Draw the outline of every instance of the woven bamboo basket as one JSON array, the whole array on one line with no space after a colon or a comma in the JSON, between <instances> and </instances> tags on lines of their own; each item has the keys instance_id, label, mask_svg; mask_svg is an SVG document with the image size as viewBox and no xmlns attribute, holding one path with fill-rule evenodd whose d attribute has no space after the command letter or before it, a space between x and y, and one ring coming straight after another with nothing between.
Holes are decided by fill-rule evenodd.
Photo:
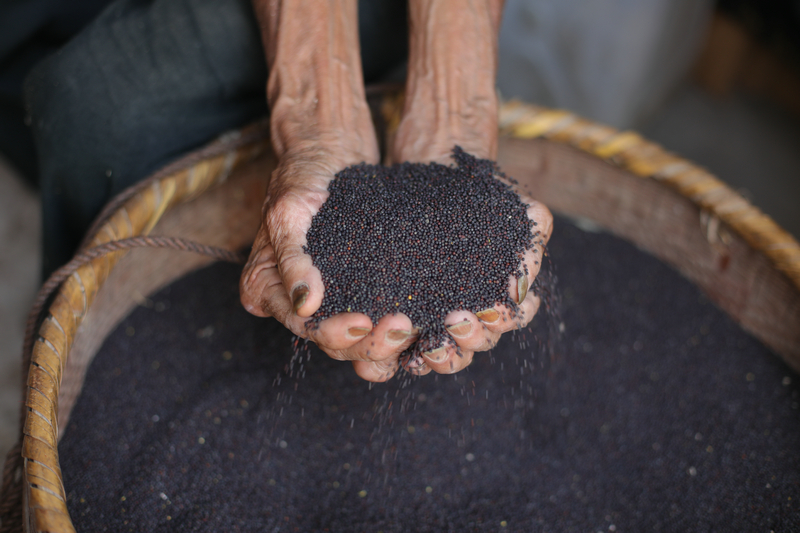
<instances>
[{"instance_id":1,"label":"woven bamboo basket","mask_svg":"<svg viewBox=\"0 0 800 533\"><path fill-rule=\"evenodd\" d=\"M631 132L619 132L568 113L510 101L501 108L499 161L504 171L518 179L530 194L560 214L584 218L631 242L674 267L704 291L737 322L800 372L800 243L713 175ZM86 370L106 335L145 297L188 272L209 262L210 258L155 248L113 252L82 266L64 282L55 295L38 330L25 386L20 465L4 474L21 494L16 512L20 524L4 523L5 528L64 533L75 531L67 509L57 447L83 383ZM268 126L262 123L220 139L164 169L122 196L105 212L87 237L85 248L125 238L151 234L181 237L236 251L252 242L259 224L261 200L275 159L268 144ZM374 104L382 131L391 131L398 119L398 98L384 98Z\"/></svg>"}]
</instances>

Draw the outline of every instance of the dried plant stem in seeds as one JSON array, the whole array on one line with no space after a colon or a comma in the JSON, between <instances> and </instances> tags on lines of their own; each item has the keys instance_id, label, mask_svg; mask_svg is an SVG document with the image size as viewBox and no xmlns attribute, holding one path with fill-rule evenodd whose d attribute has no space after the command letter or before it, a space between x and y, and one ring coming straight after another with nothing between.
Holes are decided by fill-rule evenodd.
<instances>
[{"instance_id":1,"label":"dried plant stem in seeds","mask_svg":"<svg viewBox=\"0 0 800 533\"><path fill-rule=\"evenodd\" d=\"M325 291L321 307L309 320L312 326L338 313L349 312L365 313L375 323L388 314L405 313L422 333L406 355L415 355L438 347L449 340L443 320L450 311L465 310L475 313L499 304L507 307L513 316L519 309L508 293L509 278L522 276L522 257L533 246L535 222L528 219L525 205L511 186L497 178L500 174L494 162L475 158L457 147L452 151L456 165L405 163L389 166L359 164L342 170L329 185L330 196L312 221L305 249L322 275Z\"/></svg>"}]
</instances>

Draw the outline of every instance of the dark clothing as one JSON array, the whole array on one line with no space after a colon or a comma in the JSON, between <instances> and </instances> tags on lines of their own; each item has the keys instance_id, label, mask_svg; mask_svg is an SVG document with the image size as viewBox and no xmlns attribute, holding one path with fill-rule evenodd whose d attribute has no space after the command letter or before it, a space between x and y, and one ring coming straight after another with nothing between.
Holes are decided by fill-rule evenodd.
<instances>
[{"instance_id":1,"label":"dark clothing","mask_svg":"<svg viewBox=\"0 0 800 533\"><path fill-rule=\"evenodd\" d=\"M249 0L118 0L57 53L47 58L32 71L25 84L25 97L38 154L43 205L44 256L42 265L46 275L68 260L95 216L110 198L176 157L224 132L252 121L268 113L265 96L267 73L260 35ZM403 2L360 2L359 9L365 80L376 80L404 61L407 47L406 11Z\"/></svg>"},{"instance_id":2,"label":"dark clothing","mask_svg":"<svg viewBox=\"0 0 800 533\"><path fill-rule=\"evenodd\" d=\"M0 151L30 183L35 183L37 174L36 157L32 137L26 125L22 94L23 81L33 66L45 57L55 52L87 24L108 4L111 0L71 0L67 2L59 0L1 0L0 5Z\"/></svg>"}]
</instances>

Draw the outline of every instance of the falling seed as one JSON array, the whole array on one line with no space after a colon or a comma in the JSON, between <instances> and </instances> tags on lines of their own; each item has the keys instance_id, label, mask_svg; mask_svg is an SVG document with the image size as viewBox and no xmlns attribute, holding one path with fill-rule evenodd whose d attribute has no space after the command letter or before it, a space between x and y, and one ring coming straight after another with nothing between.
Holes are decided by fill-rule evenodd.
<instances>
[{"instance_id":1,"label":"falling seed","mask_svg":"<svg viewBox=\"0 0 800 533\"><path fill-rule=\"evenodd\" d=\"M211 337L214 333L215 329L212 325L209 325L201 329L197 330L196 334L197 338L202 339Z\"/></svg>"}]
</instances>

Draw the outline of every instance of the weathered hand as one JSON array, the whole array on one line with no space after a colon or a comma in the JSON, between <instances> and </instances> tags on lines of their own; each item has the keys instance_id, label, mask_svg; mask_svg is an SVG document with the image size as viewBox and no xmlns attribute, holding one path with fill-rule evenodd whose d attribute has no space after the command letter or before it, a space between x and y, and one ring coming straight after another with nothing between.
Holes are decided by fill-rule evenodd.
<instances>
[{"instance_id":1,"label":"weathered hand","mask_svg":"<svg viewBox=\"0 0 800 533\"><path fill-rule=\"evenodd\" d=\"M450 155L455 144L479 158L496 159L498 131L498 101L494 84L496 72L497 39L503 0L477 0L466 4L447 0L417 0L410 3L410 23L411 29L409 71L406 89L404 114L395 136L392 157L394 161L437 162L450 165ZM538 309L540 301L529 289L540 269L544 246L551 235L552 217L546 206L524 196L522 201L529 205L528 216L538 224L534 228L536 245L526 253L523 262L523 272L527 267L527 275L518 280L512 276L509 280L509 294L519 305L519 312L512 316L512 311L500 306L478 312L452 311L444 320L452 341L408 364L410 369L421 374L433 371L444 373L456 372L469 365L475 352L487 350L494 346L503 333L527 325ZM457 355L456 346L462 354Z\"/></svg>"},{"instance_id":2,"label":"weathered hand","mask_svg":"<svg viewBox=\"0 0 800 533\"><path fill-rule=\"evenodd\" d=\"M241 279L240 294L245 308L254 315L276 318L298 336L311 339L333 359L354 361L356 372L368 381L383 381L392 377L399 367L398 357L416 338L410 319L402 314L385 316L374 326L368 316L358 313L342 313L321 322L317 328L308 328L308 319L320 306L324 293L324 288L319 270L313 266L311 257L303 252L306 233L310 227L312 218L326 200L328 184L338 170L360 161L376 162L377 150L369 156L356 152L345 155L340 150L335 157L331 151L314 142L313 147L285 155L272 176L264 206L264 219ZM295 149L305 143L293 143Z\"/></svg>"},{"instance_id":3,"label":"weathered hand","mask_svg":"<svg viewBox=\"0 0 800 533\"><path fill-rule=\"evenodd\" d=\"M533 230L535 246L526 252L522 263L524 275L518 280L512 275L509 279L508 291L512 299L520 305L517 313L501 305L474 313L467 311L454 311L448 314L444 321L451 339L439 349L423 353L422 361L412 362L409 369L420 374L426 374L432 370L439 373L452 373L460 371L471 363L475 352L485 351L494 347L503 333L527 326L538 310L541 301L530 288L540 270L544 248L552 232L552 216L546 206L522 195L521 200L528 205L527 213L529 218L537 223Z\"/></svg>"},{"instance_id":4,"label":"weathered hand","mask_svg":"<svg viewBox=\"0 0 800 533\"><path fill-rule=\"evenodd\" d=\"M356 0L331 0L323 3L313 0L254 0L254 7L261 29L270 73L267 87L273 146L280 163L271 177L264 206L262 224L240 282L241 299L248 311L260 316L273 316L299 336L314 340L322 350L335 359L358 361L356 371L366 379L374 381L389 379L397 368L399 355L414 339L410 320L402 315L384 317L376 325L364 314L343 313L321 322L318 328L307 329L308 319L320 306L324 293L321 275L303 249L312 218L328 196L327 188L335 173L350 165L362 162L377 163L379 158L377 141L366 101L360 59Z\"/></svg>"},{"instance_id":5,"label":"weathered hand","mask_svg":"<svg viewBox=\"0 0 800 533\"><path fill-rule=\"evenodd\" d=\"M452 373L460 371L471 363L475 352L486 351L495 346L503 333L527 326L539 308L540 299L529 290L541 267L544 248L552 233L552 215L546 206L522 194L521 201L529 206L527 210L528 218L536 222L533 231L534 247L526 252L522 264L523 277L517 279L512 275L509 279L509 293L513 300L519 304L519 310L515 312L500 305L475 313L467 311L453 311L444 319L451 340L439 349L423 353L423 359L411 361L407 368L417 374L426 374L432 370L439 373ZM400 126L400 134L396 138L395 157L415 161L436 161L443 164L451 163L450 152L455 145L471 146L472 154L480 157L494 159L496 152L497 128L495 114L483 123L482 134L471 130L463 143L458 137L440 131L440 137L424 144L415 142L405 144L405 139L416 139L407 125L417 120L408 114ZM419 114L425 114L421 108ZM444 146L450 148L445 152Z\"/></svg>"},{"instance_id":6,"label":"weathered hand","mask_svg":"<svg viewBox=\"0 0 800 533\"><path fill-rule=\"evenodd\" d=\"M271 178L264 206L262 224L241 281L241 299L248 311L261 316L274 316L300 337L310 338L333 358L352 361L359 376L375 382L388 379L397 371L399 355L415 340L417 333L406 315L387 315L373 325L365 314L342 312L308 329L308 318L318 310L325 292L320 274L302 248L313 217L328 197L327 187L337 171L358 162L377 163L377 144L365 99L358 47L356 0L335 0L320 4L312 1L253 0L261 27L270 71L267 90L271 111L272 141L280 163ZM411 45L404 117L397 134L393 154L396 161L446 161L455 143L479 157L496 158L497 106L494 83L501 0L475 0L465 9L461 3L449 0L415 0L410 3ZM544 206L530 201L529 216L538 222L539 244L524 257L529 275L519 282L511 279L509 289L511 296L522 300L517 317L501 307L476 314L454 311L445 320L454 343L425 355L425 364L416 371L456 371L468 364L474 352L492 347L501 333L528 323L538 307L538 300L526 290L539 268L542 247L549 237L552 218ZM454 356L456 344L464 357Z\"/></svg>"}]
</instances>

